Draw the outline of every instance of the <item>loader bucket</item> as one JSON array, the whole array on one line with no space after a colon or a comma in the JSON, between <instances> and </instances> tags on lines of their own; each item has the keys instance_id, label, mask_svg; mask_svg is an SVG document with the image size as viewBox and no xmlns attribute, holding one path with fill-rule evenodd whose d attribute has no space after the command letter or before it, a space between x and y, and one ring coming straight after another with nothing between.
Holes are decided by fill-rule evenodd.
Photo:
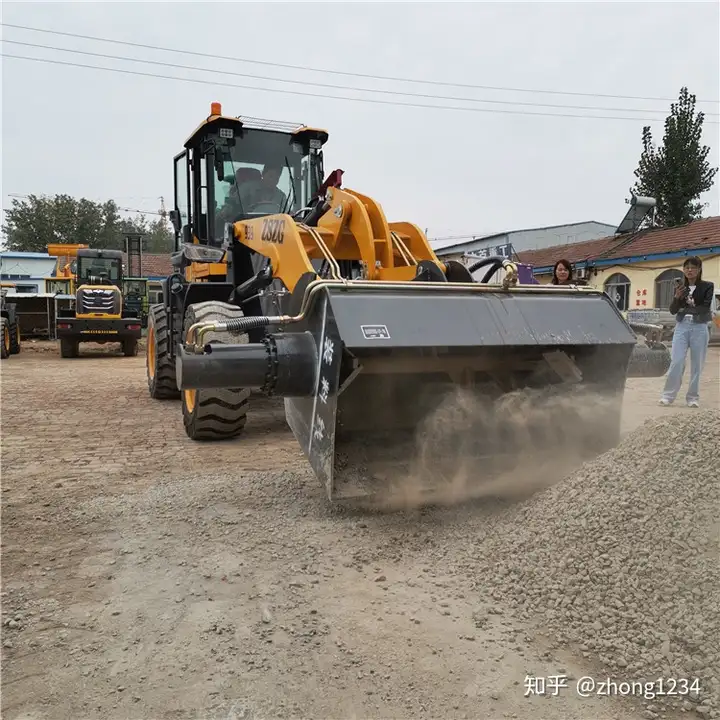
<instances>
[{"instance_id":1,"label":"loader bucket","mask_svg":"<svg viewBox=\"0 0 720 720\"><path fill-rule=\"evenodd\" d=\"M397 289L365 282L361 286L325 287L301 329L313 335L317 351L313 389L306 397L285 396L286 419L331 500L382 496L412 481L413 490L428 497L456 479L459 466L478 483L517 466L517 458L581 447L588 456L605 451L619 440L620 411L628 365L637 339L610 299L603 292L525 287L508 292L489 287L477 292L441 283L404 284Z\"/></svg>"}]
</instances>

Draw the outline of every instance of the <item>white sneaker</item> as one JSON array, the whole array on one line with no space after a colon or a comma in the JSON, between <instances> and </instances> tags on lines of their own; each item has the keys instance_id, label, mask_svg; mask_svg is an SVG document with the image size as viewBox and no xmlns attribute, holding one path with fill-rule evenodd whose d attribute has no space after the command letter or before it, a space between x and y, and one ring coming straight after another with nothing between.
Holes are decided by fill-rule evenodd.
<instances>
[{"instance_id":1,"label":"white sneaker","mask_svg":"<svg viewBox=\"0 0 720 720\"><path fill-rule=\"evenodd\" d=\"M659 405L663 406L667 406L671 405L671 401L668 400L664 398L661 398L658 402Z\"/></svg>"},{"instance_id":2,"label":"white sneaker","mask_svg":"<svg viewBox=\"0 0 720 720\"><path fill-rule=\"evenodd\" d=\"M694 408L699 408L699 401L697 400L692 400L687 403L688 408L689 407Z\"/></svg>"}]
</instances>

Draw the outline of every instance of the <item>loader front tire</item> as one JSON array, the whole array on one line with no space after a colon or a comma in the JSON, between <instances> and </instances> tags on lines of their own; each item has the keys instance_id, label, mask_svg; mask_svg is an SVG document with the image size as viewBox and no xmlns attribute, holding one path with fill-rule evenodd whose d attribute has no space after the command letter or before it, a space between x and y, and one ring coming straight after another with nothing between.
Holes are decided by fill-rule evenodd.
<instances>
[{"instance_id":1,"label":"loader front tire","mask_svg":"<svg viewBox=\"0 0 720 720\"><path fill-rule=\"evenodd\" d=\"M194 390L183 390L182 395L183 422L188 437L197 441L215 441L235 438L242 433L246 423L250 390L242 388L232 388L214 389L203 388ZM244 317L242 310L236 306L218 301L209 301L194 304L188 307L185 318L184 333L196 322L220 322ZM206 340L211 344L222 343L240 343L247 342L247 336L233 336L225 332L211 332Z\"/></svg>"},{"instance_id":2,"label":"loader front tire","mask_svg":"<svg viewBox=\"0 0 720 720\"><path fill-rule=\"evenodd\" d=\"M169 344L166 307L160 305L155 305L150 308L148 315L147 346L146 353L146 370L149 393L153 399L177 399L180 395L177 385L175 367L168 354Z\"/></svg>"},{"instance_id":3,"label":"loader front tire","mask_svg":"<svg viewBox=\"0 0 720 720\"><path fill-rule=\"evenodd\" d=\"M1 334L0 343L0 359L7 359L11 353L11 348L10 329L8 321L5 317L0 317L0 336Z\"/></svg>"}]
</instances>

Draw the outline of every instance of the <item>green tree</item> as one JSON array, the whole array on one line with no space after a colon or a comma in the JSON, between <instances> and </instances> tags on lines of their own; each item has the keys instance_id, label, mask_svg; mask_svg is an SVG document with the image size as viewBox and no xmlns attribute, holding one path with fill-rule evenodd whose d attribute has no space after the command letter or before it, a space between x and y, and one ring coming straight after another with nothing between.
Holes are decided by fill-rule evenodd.
<instances>
[{"instance_id":1,"label":"green tree","mask_svg":"<svg viewBox=\"0 0 720 720\"><path fill-rule=\"evenodd\" d=\"M5 221L2 227L3 243L8 250L37 252L46 252L48 243L85 244L92 248L125 250L125 233L143 233L145 237L144 253L170 253L173 248L173 235L166 219L161 217L148 222L142 214L131 218L121 218L117 205L112 199L100 204L84 198L77 199L63 193L50 197L31 195L24 199L13 198L11 207L5 210Z\"/></svg>"},{"instance_id":2,"label":"green tree","mask_svg":"<svg viewBox=\"0 0 720 720\"><path fill-rule=\"evenodd\" d=\"M696 97L688 92L687 86L680 90L678 101L671 104L671 114L666 118L663 142L659 148L655 147L649 125L644 127L642 137L643 149L638 166L634 173L638 180L631 191L636 195L656 198L656 223L664 228L681 225L701 217L705 205L699 201L700 196L712 187L718 168L711 168L707 160L710 148L702 143L704 113L695 111Z\"/></svg>"},{"instance_id":3,"label":"green tree","mask_svg":"<svg viewBox=\"0 0 720 720\"><path fill-rule=\"evenodd\" d=\"M48 243L74 244L84 244L96 248L122 248L122 239L118 233L119 217L116 203L111 200L104 203L97 203L84 198L77 199L65 194L60 194L50 197L31 195L24 199L13 198L11 207L5 210L5 221L1 228L4 244L8 250L39 252L46 252Z\"/></svg>"},{"instance_id":4,"label":"green tree","mask_svg":"<svg viewBox=\"0 0 720 720\"><path fill-rule=\"evenodd\" d=\"M149 223L146 253L152 253L163 254L172 252L174 248L174 234L168 221L164 217L159 217Z\"/></svg>"},{"instance_id":5,"label":"green tree","mask_svg":"<svg viewBox=\"0 0 720 720\"><path fill-rule=\"evenodd\" d=\"M174 246L174 237L169 224L165 218L159 217L148 222L147 218L143 215L138 215L132 218L125 218L120 221L120 230L124 250L124 236L128 233L140 233L144 235L143 253L158 254L172 253Z\"/></svg>"}]
</instances>

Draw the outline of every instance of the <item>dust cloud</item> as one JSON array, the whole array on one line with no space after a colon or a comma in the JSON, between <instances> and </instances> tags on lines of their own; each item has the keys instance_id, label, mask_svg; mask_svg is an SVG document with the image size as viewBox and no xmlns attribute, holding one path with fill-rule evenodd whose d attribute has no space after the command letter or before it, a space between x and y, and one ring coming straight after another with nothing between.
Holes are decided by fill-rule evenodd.
<instances>
[{"instance_id":1,"label":"dust cloud","mask_svg":"<svg viewBox=\"0 0 720 720\"><path fill-rule=\"evenodd\" d=\"M367 507L383 511L395 511L429 505L452 505L481 498L509 501L519 501L560 481L587 460L613 447L619 440L621 398L597 393L580 386L568 388L522 389L491 398L457 387L447 394L417 429L411 447L397 448L397 454L407 453L407 472L394 474L368 501Z\"/></svg>"}]
</instances>

